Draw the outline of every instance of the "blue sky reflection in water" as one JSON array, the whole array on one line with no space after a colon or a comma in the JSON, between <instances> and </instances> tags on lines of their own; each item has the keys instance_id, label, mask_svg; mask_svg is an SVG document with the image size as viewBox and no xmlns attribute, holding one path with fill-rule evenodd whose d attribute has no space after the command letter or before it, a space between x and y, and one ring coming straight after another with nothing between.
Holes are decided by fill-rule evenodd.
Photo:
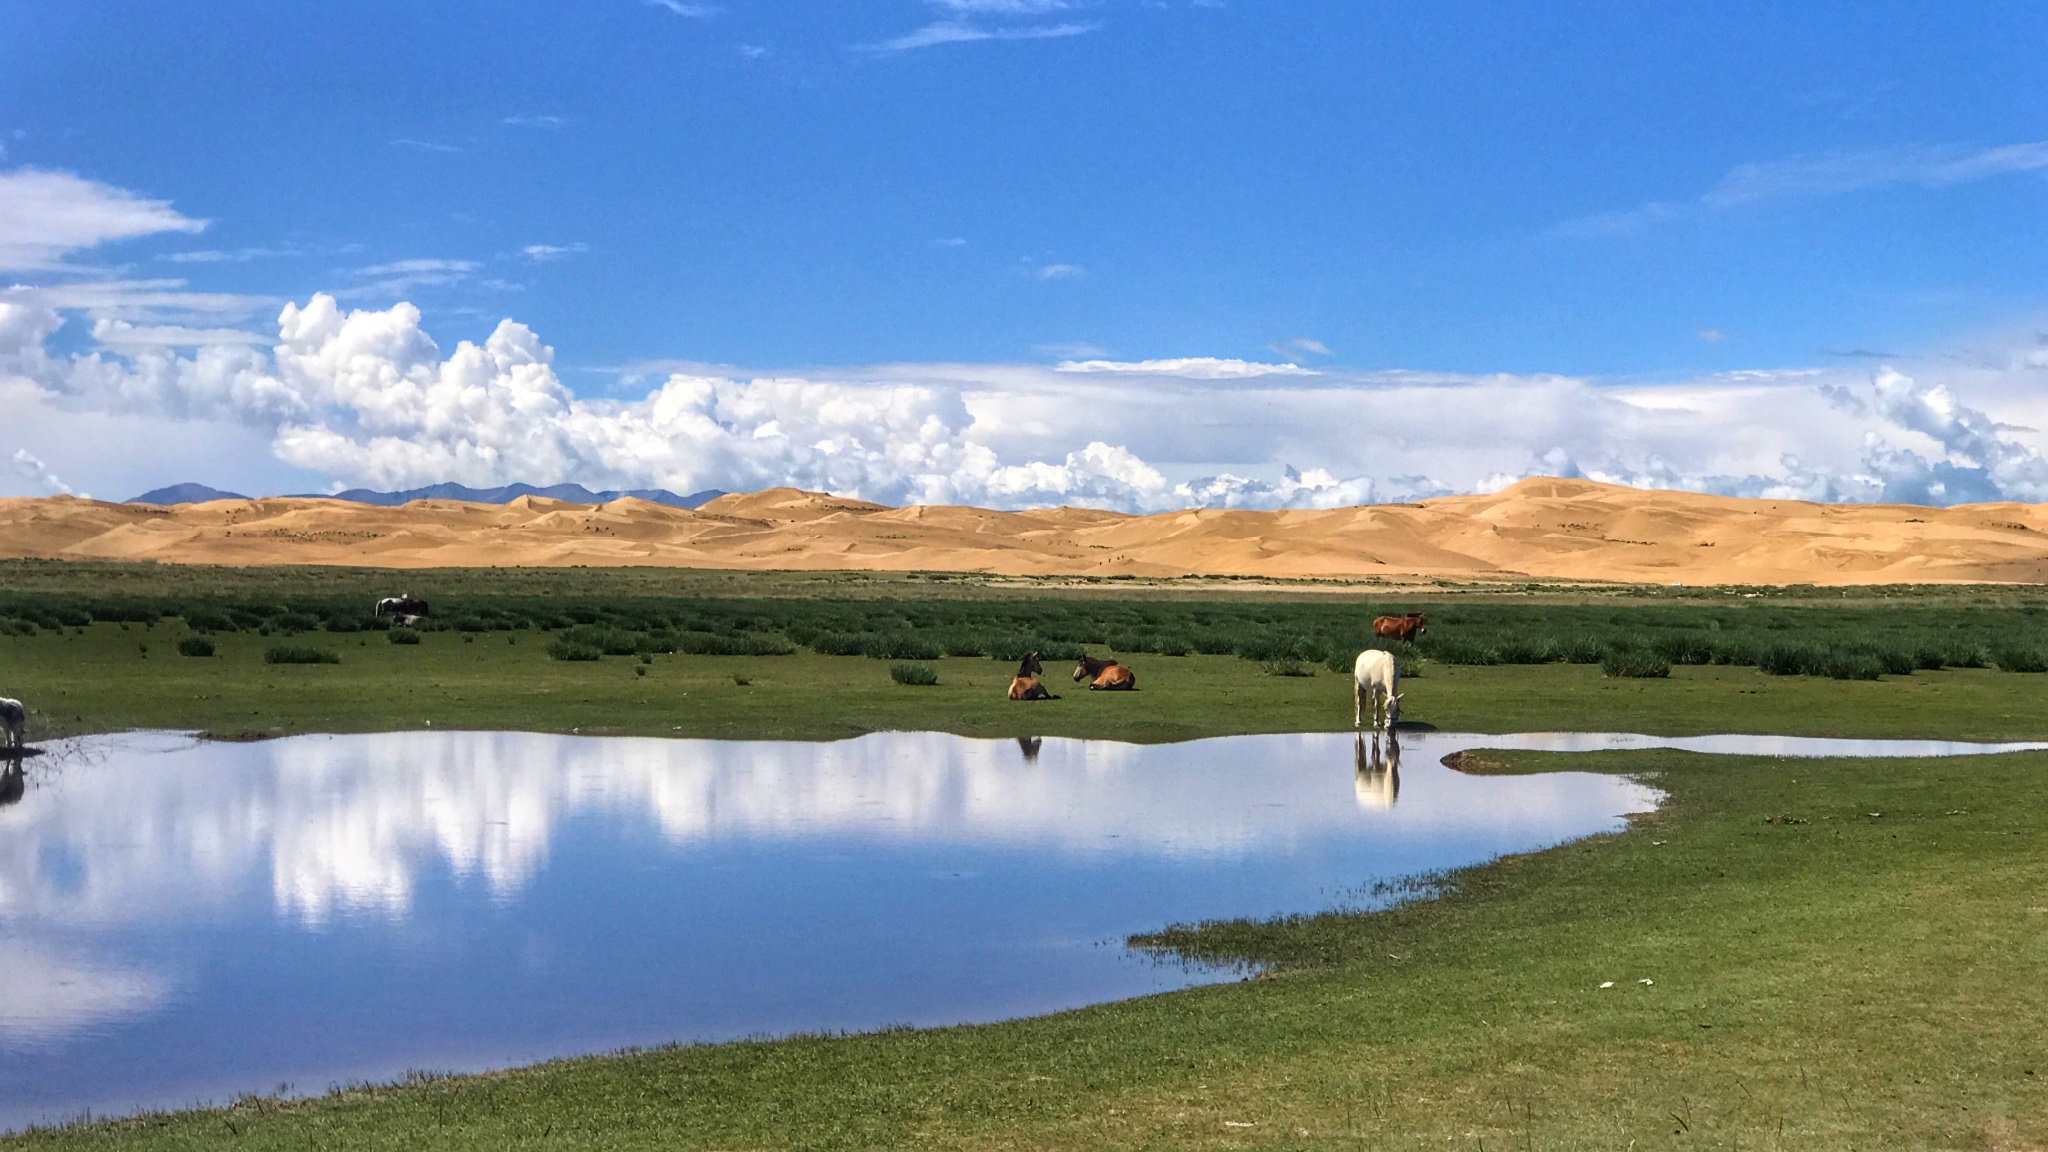
<instances>
[{"instance_id":1,"label":"blue sky reflection in water","mask_svg":"<svg viewBox=\"0 0 2048 1152\"><path fill-rule=\"evenodd\" d=\"M1494 779L1462 777L1439 766L1448 737L1408 742L1397 798L1356 782L1349 734L1244 737L1151 747L1048 739L1030 760L1018 742L888 733L832 744L594 739L506 733L399 733L225 745L151 733L67 742L31 762L25 799L0 812L0 964L12 985L0 1007L0 1126L291 1087L300 1092L417 1069L479 1069L631 1044L1003 1018L1137 995L1228 975L1157 965L1122 948L1124 935L1175 921L1317 909L1358 901L1370 883L1607 831L1655 798L1638 784L1586 774Z\"/></svg>"}]
</instances>

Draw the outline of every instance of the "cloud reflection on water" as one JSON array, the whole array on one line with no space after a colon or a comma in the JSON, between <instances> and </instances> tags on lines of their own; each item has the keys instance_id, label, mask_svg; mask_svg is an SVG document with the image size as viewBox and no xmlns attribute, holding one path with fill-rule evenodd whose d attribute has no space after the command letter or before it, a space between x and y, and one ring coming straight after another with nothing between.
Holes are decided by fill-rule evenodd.
<instances>
[{"instance_id":1,"label":"cloud reflection on water","mask_svg":"<svg viewBox=\"0 0 2048 1152\"><path fill-rule=\"evenodd\" d=\"M890 732L829 744L597 738L491 732L408 732L223 744L156 732L60 741L30 764L26 796L0 810L0 966L17 992L0 1014L0 1125L271 1087L391 1076L413 1066L483 1069L620 1045L910 1023L947 1024L1046 1012L1229 977L1203 969L1160 968L1116 945L1129 933L1177 921L1311 911L1365 898L1373 883L1528 850L1619 826L1618 814L1650 807L1655 794L1626 780L1580 773L1508 778L1464 777L1411 750L1397 785L1381 760L1360 788L1351 733L1236 737L1160 746Z\"/></svg>"},{"instance_id":2,"label":"cloud reflection on water","mask_svg":"<svg viewBox=\"0 0 2048 1152\"><path fill-rule=\"evenodd\" d=\"M1157 746L1051 739L1028 756L1012 741L979 741L932 733L883 733L831 744L602 738L487 732L405 732L220 745L149 735L81 741L53 794L8 816L0 848L0 915L31 913L70 920L127 920L204 907L254 877L267 877L277 908L313 926L344 910L405 914L422 864L437 859L459 877L479 879L497 899L511 898L546 863L552 828L579 811L649 819L671 843L835 835L877 840L1029 845L1070 854L1234 855L1326 835L1359 822L1356 807L1308 803L1295 787L1275 793L1273 771L1345 779L1354 761L1348 738L1322 733ZM1583 789L1615 787L1601 778L1565 776L1483 784L1452 776L1431 797L1374 813L1391 834L1425 825L1446 836L1538 823L1583 806ZM1615 812L1643 807L1648 796L1620 795Z\"/></svg>"}]
</instances>

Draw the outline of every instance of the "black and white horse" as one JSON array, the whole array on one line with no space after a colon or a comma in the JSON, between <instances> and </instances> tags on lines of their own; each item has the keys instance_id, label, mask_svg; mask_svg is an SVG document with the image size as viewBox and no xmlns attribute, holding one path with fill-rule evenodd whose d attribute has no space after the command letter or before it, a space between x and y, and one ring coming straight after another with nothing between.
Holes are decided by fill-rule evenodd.
<instances>
[{"instance_id":1,"label":"black and white horse","mask_svg":"<svg viewBox=\"0 0 2048 1152\"><path fill-rule=\"evenodd\" d=\"M374 614L378 617L392 616L398 617L402 626L408 626L418 618L428 615L428 604L423 600L415 599L406 594L395 597L387 597L377 601Z\"/></svg>"}]
</instances>

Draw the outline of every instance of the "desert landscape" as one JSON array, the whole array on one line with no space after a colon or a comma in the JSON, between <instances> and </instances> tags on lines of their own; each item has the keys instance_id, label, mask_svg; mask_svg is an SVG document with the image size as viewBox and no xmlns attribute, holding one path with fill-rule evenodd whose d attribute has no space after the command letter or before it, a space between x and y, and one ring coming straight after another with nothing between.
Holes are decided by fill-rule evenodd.
<instances>
[{"instance_id":1,"label":"desert landscape","mask_svg":"<svg viewBox=\"0 0 2048 1152\"><path fill-rule=\"evenodd\" d=\"M0 500L0 556L226 565L314 564L415 568L515 566L660 566L768 570L960 571L1015 576L1250 576L1299 579L1420 578L1466 580L1525 578L1700 584L2038 583L2048 578L2048 508L2016 503L1929 507L1738 499L1534 477L1492 494L1316 511L1192 510L1143 516L1076 508L1015 512L948 506L893 507L786 488L723 496L694 511L628 498L591 506L525 496L503 506L422 499L393 509L308 497L231 500L167 507L57 498Z\"/></svg>"}]
</instances>

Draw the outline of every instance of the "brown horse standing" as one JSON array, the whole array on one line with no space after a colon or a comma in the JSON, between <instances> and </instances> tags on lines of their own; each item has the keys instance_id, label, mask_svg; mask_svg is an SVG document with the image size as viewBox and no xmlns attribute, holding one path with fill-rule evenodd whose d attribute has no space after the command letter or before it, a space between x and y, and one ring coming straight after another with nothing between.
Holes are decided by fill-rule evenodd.
<instances>
[{"instance_id":1,"label":"brown horse standing","mask_svg":"<svg viewBox=\"0 0 2048 1152\"><path fill-rule=\"evenodd\" d=\"M1027 654L1020 663L1019 669L1008 690L1008 699L1015 701L1026 701L1059 699L1045 688L1038 678L1042 671L1039 655L1036 651Z\"/></svg>"},{"instance_id":2,"label":"brown horse standing","mask_svg":"<svg viewBox=\"0 0 2048 1152\"><path fill-rule=\"evenodd\" d=\"M1425 631L1424 613L1418 612L1397 616L1379 616L1373 621L1372 630L1376 637L1395 639L1411 643Z\"/></svg>"},{"instance_id":3,"label":"brown horse standing","mask_svg":"<svg viewBox=\"0 0 2048 1152\"><path fill-rule=\"evenodd\" d=\"M1091 680L1090 690L1135 690L1135 674L1128 667L1113 661L1095 659L1083 653L1073 674L1074 681Z\"/></svg>"}]
</instances>

